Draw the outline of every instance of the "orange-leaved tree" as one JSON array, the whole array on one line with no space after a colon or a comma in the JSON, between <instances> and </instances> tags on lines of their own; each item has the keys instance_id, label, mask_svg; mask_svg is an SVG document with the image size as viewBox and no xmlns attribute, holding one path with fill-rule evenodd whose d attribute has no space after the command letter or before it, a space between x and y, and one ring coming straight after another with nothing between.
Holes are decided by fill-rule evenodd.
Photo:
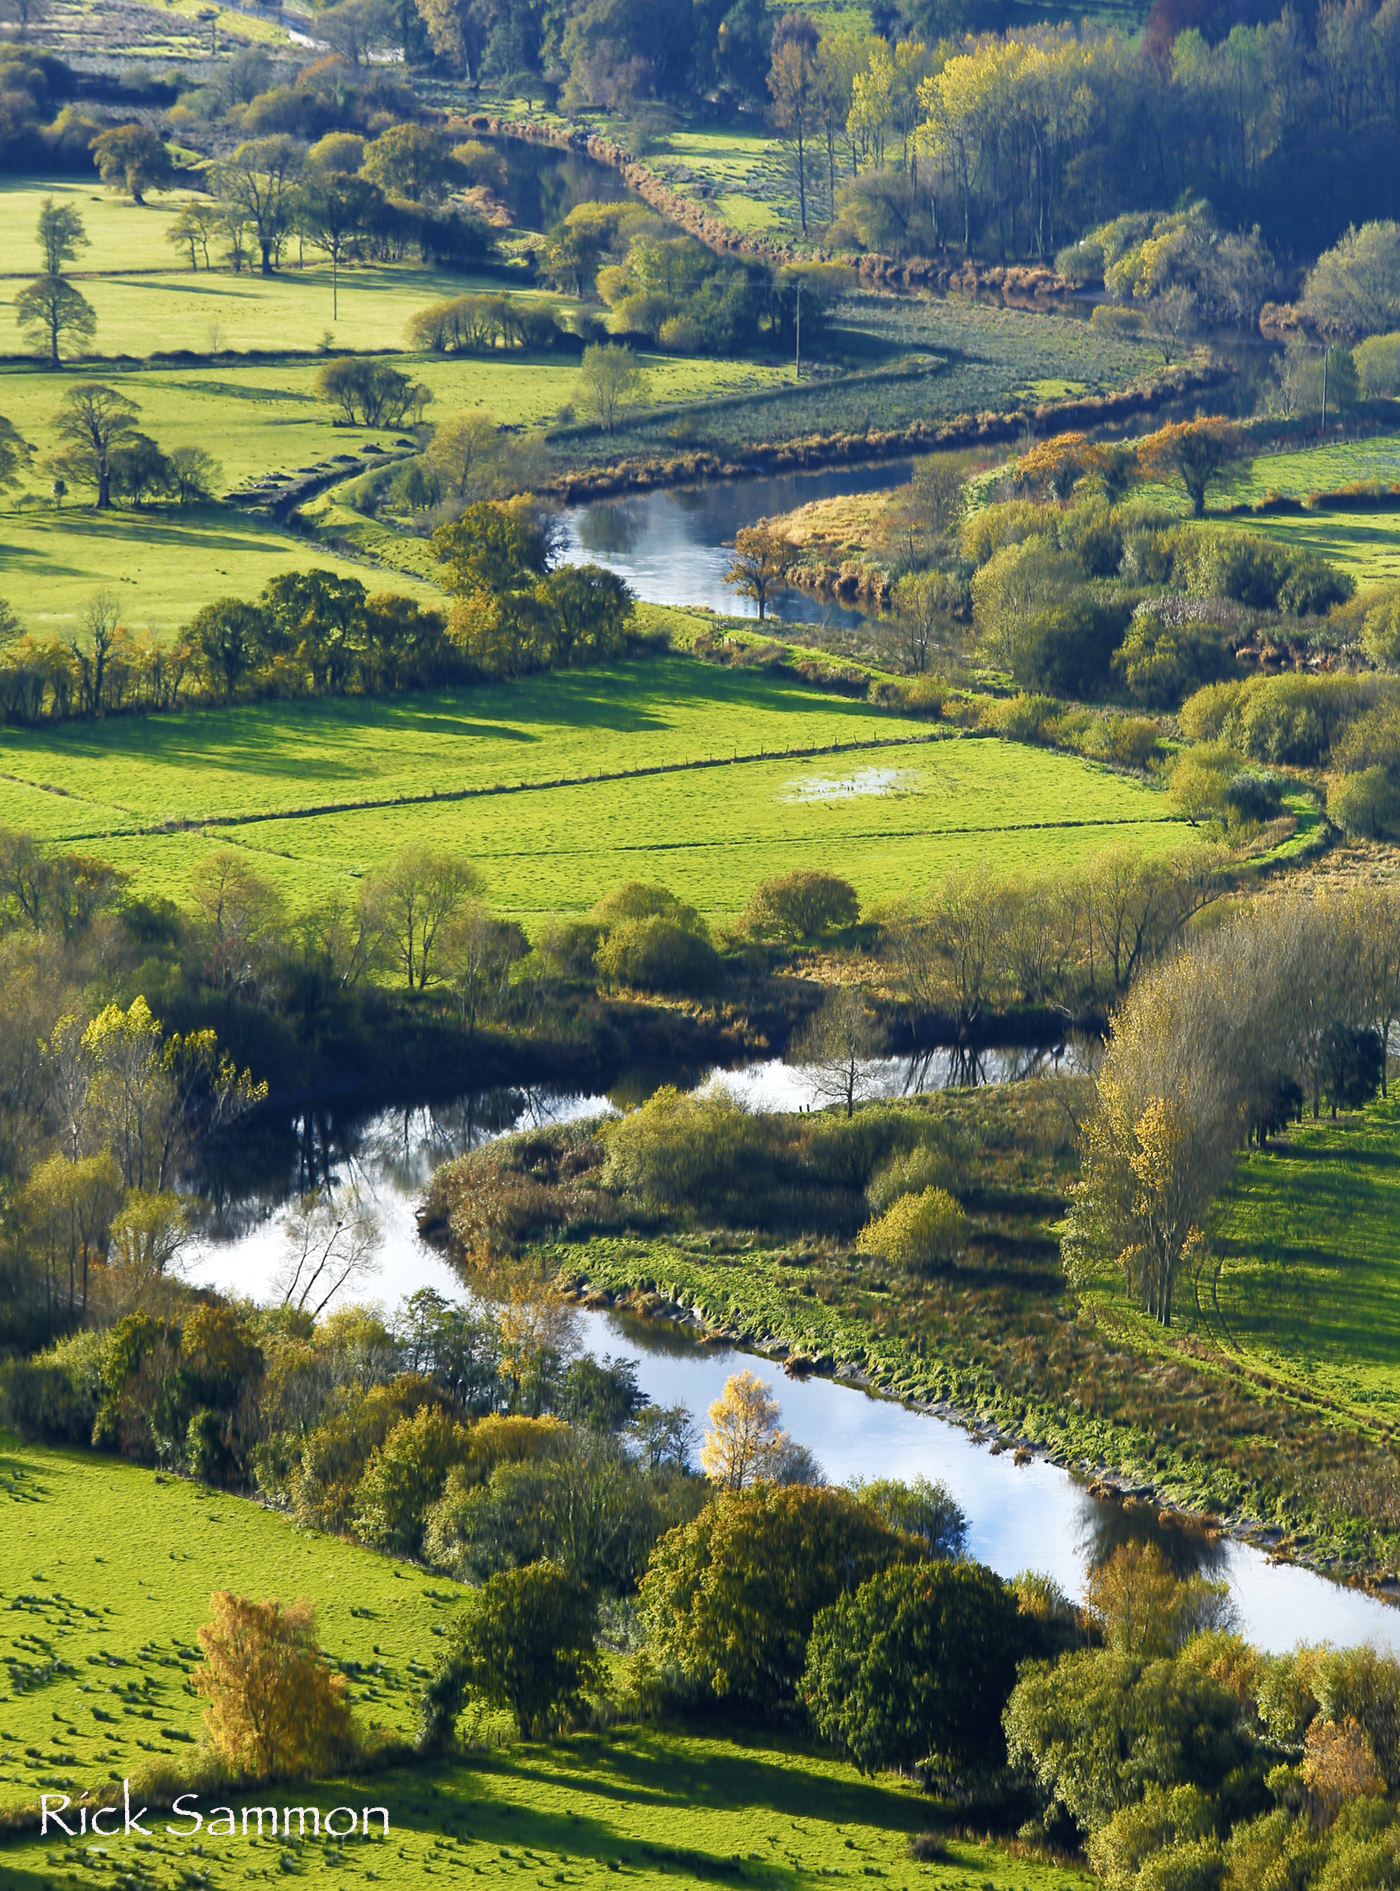
<instances>
[{"instance_id":1,"label":"orange-leaved tree","mask_svg":"<svg viewBox=\"0 0 1400 1891\"><path fill-rule=\"evenodd\" d=\"M1139 464L1149 477L1164 478L1179 477L1191 502L1195 519L1204 517L1208 489L1230 467L1240 470L1254 455L1247 435L1234 423L1225 417L1215 416L1168 424L1143 440L1139 448Z\"/></svg>"},{"instance_id":2,"label":"orange-leaved tree","mask_svg":"<svg viewBox=\"0 0 1400 1891\"><path fill-rule=\"evenodd\" d=\"M221 1590L211 1596L212 1620L197 1631L206 1661L195 1677L196 1690L209 1700L204 1717L208 1743L235 1776L290 1777L335 1766L354 1745L354 1731L341 1677L333 1675L322 1660L316 1636L314 1607L305 1599L286 1606L274 1599L258 1602Z\"/></svg>"}]
</instances>

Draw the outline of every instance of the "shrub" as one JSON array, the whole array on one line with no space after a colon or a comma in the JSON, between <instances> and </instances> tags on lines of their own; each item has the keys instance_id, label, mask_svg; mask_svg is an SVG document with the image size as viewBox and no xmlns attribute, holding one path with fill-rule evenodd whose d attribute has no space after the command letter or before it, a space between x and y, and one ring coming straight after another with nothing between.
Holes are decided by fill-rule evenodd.
<instances>
[{"instance_id":1,"label":"shrub","mask_svg":"<svg viewBox=\"0 0 1400 1891\"><path fill-rule=\"evenodd\" d=\"M974 1564L945 1562L884 1570L822 1612L814 1622L800 1691L818 1732L848 1752L862 1772L891 1767L907 1769L933 1755L964 1765L994 1760L1001 1745L1000 1717L1016 1681L1016 1664L1025 1652L1026 1636L1014 1592L989 1570Z\"/></svg>"},{"instance_id":2,"label":"shrub","mask_svg":"<svg viewBox=\"0 0 1400 1891\"><path fill-rule=\"evenodd\" d=\"M441 1496L450 1468L467 1454L471 1446L467 1430L440 1409L426 1407L396 1424L370 1458L356 1497L354 1518L356 1530L371 1544L401 1555L415 1556L421 1548L427 1510Z\"/></svg>"},{"instance_id":3,"label":"shrub","mask_svg":"<svg viewBox=\"0 0 1400 1891\"><path fill-rule=\"evenodd\" d=\"M930 1186L917 1194L903 1194L879 1217L862 1230L857 1242L858 1252L874 1255L888 1264L911 1273L927 1272L956 1260L966 1247L966 1218L960 1206L944 1188Z\"/></svg>"},{"instance_id":4,"label":"shrub","mask_svg":"<svg viewBox=\"0 0 1400 1891\"><path fill-rule=\"evenodd\" d=\"M627 921L610 931L595 955L598 971L610 985L674 994L697 994L712 991L721 969L717 953L704 933L668 918L656 916Z\"/></svg>"},{"instance_id":5,"label":"shrub","mask_svg":"<svg viewBox=\"0 0 1400 1891\"><path fill-rule=\"evenodd\" d=\"M1334 779L1329 785L1327 795L1327 813L1330 820L1349 834L1374 839L1394 839L1400 836L1400 788L1385 767L1377 765Z\"/></svg>"},{"instance_id":6,"label":"shrub","mask_svg":"<svg viewBox=\"0 0 1400 1891\"><path fill-rule=\"evenodd\" d=\"M1230 676L1236 667L1233 653L1227 645L1221 626L1205 621L1164 622L1161 615L1150 607L1140 607L1134 615L1122 644L1113 657L1112 668L1133 695L1147 703L1170 708L1203 687Z\"/></svg>"},{"instance_id":7,"label":"shrub","mask_svg":"<svg viewBox=\"0 0 1400 1891\"><path fill-rule=\"evenodd\" d=\"M1357 370L1362 394L1365 399L1393 398L1400 394L1400 332L1368 337L1353 349L1353 360Z\"/></svg>"},{"instance_id":8,"label":"shrub","mask_svg":"<svg viewBox=\"0 0 1400 1891\"><path fill-rule=\"evenodd\" d=\"M900 1198L932 1188L949 1190L955 1178L955 1166L948 1152L924 1141L896 1156L877 1171L867 1188L867 1199L872 1215L881 1216Z\"/></svg>"},{"instance_id":9,"label":"shrub","mask_svg":"<svg viewBox=\"0 0 1400 1891\"><path fill-rule=\"evenodd\" d=\"M756 937L771 937L794 942L810 942L834 927L852 925L859 916L859 899L853 886L845 880L817 870L797 870L785 876L759 883L751 896L744 918L745 929Z\"/></svg>"},{"instance_id":10,"label":"shrub","mask_svg":"<svg viewBox=\"0 0 1400 1891\"><path fill-rule=\"evenodd\" d=\"M1222 798L1222 805L1233 822L1261 824L1276 817L1281 810L1285 780L1274 773L1244 770L1234 774L1227 783Z\"/></svg>"},{"instance_id":11,"label":"shrub","mask_svg":"<svg viewBox=\"0 0 1400 1891\"><path fill-rule=\"evenodd\" d=\"M1061 705L1055 698L1023 692L1013 698L989 702L981 711L980 726L1007 739L1024 742L1038 742L1045 739L1047 729L1060 713Z\"/></svg>"},{"instance_id":12,"label":"shrub","mask_svg":"<svg viewBox=\"0 0 1400 1891\"><path fill-rule=\"evenodd\" d=\"M658 331L657 340L662 348L678 354L693 355L701 353L704 347L704 335L698 323L688 316L678 315L669 318L662 322Z\"/></svg>"},{"instance_id":13,"label":"shrub","mask_svg":"<svg viewBox=\"0 0 1400 1891\"><path fill-rule=\"evenodd\" d=\"M31 1359L13 1358L0 1362L0 1421L24 1438L87 1446L91 1441L101 1393L98 1364L101 1334L83 1334Z\"/></svg>"},{"instance_id":14,"label":"shrub","mask_svg":"<svg viewBox=\"0 0 1400 1891\"><path fill-rule=\"evenodd\" d=\"M963 528L961 544L962 555L980 567L988 562L996 552L1010 545L1021 544L1033 537L1054 538L1056 531L1056 511L1031 500L1013 500L988 505L970 516Z\"/></svg>"},{"instance_id":15,"label":"shrub","mask_svg":"<svg viewBox=\"0 0 1400 1891\"><path fill-rule=\"evenodd\" d=\"M1182 706L1180 720L1183 733L1193 742L1218 740L1244 692L1244 681L1227 681L1205 686L1196 691Z\"/></svg>"},{"instance_id":16,"label":"shrub","mask_svg":"<svg viewBox=\"0 0 1400 1891\"><path fill-rule=\"evenodd\" d=\"M1045 689L1072 696L1092 696L1102 693L1108 684L1113 658L1130 620L1127 604L1102 602L1081 591L1036 613L1018 636L1010 668L1017 682L1030 689Z\"/></svg>"},{"instance_id":17,"label":"shrub","mask_svg":"<svg viewBox=\"0 0 1400 1891\"><path fill-rule=\"evenodd\" d=\"M624 1190L644 1204L658 1207L701 1206L726 1193L736 1182L747 1152L750 1119L728 1092L721 1089L693 1095L664 1085L639 1108L601 1125L599 1133L608 1152L603 1184Z\"/></svg>"}]
</instances>

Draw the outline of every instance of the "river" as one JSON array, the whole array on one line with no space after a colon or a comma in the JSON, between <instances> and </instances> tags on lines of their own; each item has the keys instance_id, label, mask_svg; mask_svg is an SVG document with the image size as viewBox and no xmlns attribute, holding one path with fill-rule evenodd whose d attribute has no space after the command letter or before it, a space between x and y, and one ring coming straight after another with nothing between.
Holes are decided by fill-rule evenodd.
<instances>
[{"instance_id":1,"label":"river","mask_svg":"<svg viewBox=\"0 0 1400 1891\"><path fill-rule=\"evenodd\" d=\"M863 1476L929 1477L946 1483L969 1519L969 1552L1007 1577L1029 1567L1050 1573L1072 1595L1080 1594L1091 1559L1125 1532L1164 1535L1151 1509L1097 1501L1071 1474L1040 1456L1018 1467L1009 1451L997 1455L958 1424L821 1377L788 1381L777 1364L733 1348L697 1345L682 1329L613 1312L578 1310L579 1344L597 1356L633 1360L641 1388L658 1404L685 1403L700 1425L728 1375L748 1365L775 1386L787 1431L814 1454L833 1483ZM356 1291L391 1312L405 1296L425 1287L462 1302L470 1297L448 1259L418 1236L414 1209L436 1164L506 1128L600 1114L614 1107L608 1097L516 1092L465 1101L449 1109L387 1111L360 1126L354 1136L298 1157L299 1168L228 1208L225 1238L205 1242L188 1265L190 1279L257 1301L272 1298L283 1243L275 1211L292 1193L314 1181L358 1186L376 1205L383 1235L378 1272ZM1292 1565L1274 1564L1250 1544L1196 1537L1170 1528L1166 1545L1179 1565L1202 1566L1229 1579L1242 1631L1260 1647L1279 1652L1301 1641L1373 1642L1400 1652L1400 1611ZM802 1073L773 1061L717 1076L756 1106L791 1108L813 1100ZM877 1069L889 1091L932 1079L903 1060L888 1060ZM1024 1053L995 1053L986 1075L1013 1079L1027 1070Z\"/></svg>"},{"instance_id":2,"label":"river","mask_svg":"<svg viewBox=\"0 0 1400 1891\"><path fill-rule=\"evenodd\" d=\"M652 492L569 507L563 513L565 561L572 563L595 562L625 578L643 602L697 606L740 617L757 618L756 603L737 596L723 581L736 531L763 518L784 514L815 499L880 491L909 481L913 465L907 459L868 467L835 469ZM768 606L769 615L780 623L814 623L855 628L869 621L866 615L792 589L779 592Z\"/></svg>"}]
</instances>

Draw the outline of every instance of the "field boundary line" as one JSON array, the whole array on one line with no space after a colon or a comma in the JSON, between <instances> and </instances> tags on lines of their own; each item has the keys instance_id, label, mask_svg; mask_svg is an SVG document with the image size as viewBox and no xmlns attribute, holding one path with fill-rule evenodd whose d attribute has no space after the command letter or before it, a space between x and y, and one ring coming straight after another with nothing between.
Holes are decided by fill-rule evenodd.
<instances>
[{"instance_id":1,"label":"field boundary line","mask_svg":"<svg viewBox=\"0 0 1400 1891\"><path fill-rule=\"evenodd\" d=\"M213 828L225 828L418 805L458 802L476 798L539 792L766 761L793 760L816 756L941 743L960 739L947 734L929 733L715 757L697 758L588 775L475 786L313 805L308 807L169 820L119 831L122 837L141 838ZM68 798L73 792L51 784L1 776L39 790ZM101 829L65 837L69 840L90 840L115 837L110 829Z\"/></svg>"}]
</instances>

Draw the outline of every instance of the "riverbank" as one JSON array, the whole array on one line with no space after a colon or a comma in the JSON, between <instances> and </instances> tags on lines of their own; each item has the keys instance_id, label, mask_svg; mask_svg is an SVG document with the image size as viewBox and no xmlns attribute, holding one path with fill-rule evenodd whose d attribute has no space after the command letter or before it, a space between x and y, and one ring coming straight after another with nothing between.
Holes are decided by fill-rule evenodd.
<instances>
[{"instance_id":1,"label":"riverbank","mask_svg":"<svg viewBox=\"0 0 1400 1891\"><path fill-rule=\"evenodd\" d=\"M971 1425L1007 1449L1028 1449L1101 1484L1198 1517L1286 1559L1375 1593L1396 1594L1400 1533L1391 1495L1396 1434L1387 1408L1338 1397L1298 1364L1283 1371L1229 1344L1190 1294L1179 1326L1164 1332L1139 1315L1112 1280L1076 1300L1067 1289L1059 1261L1058 1230L1077 1173L1083 1080L1047 1078L994 1090L938 1093L902 1105L957 1154L957 1192L969 1219L965 1259L919 1282L855 1251L835 1196L819 1219L788 1203L789 1231L780 1232L763 1202L650 1223L620 1211L610 1232L548 1241L532 1251L558 1285L586 1306L623 1305L652 1318L671 1318L779 1361L789 1370L825 1373ZM1372 1327L1392 1344L1378 1311ZM1368 1240L1364 1216L1354 1240Z\"/></svg>"}]
</instances>

